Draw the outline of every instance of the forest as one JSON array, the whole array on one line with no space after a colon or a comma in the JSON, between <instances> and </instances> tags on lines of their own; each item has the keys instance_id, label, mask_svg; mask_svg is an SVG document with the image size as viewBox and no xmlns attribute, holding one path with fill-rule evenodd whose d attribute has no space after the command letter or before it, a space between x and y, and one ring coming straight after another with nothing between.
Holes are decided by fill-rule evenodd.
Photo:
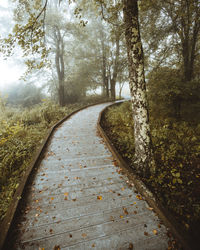
<instances>
[{"instance_id":1,"label":"forest","mask_svg":"<svg viewBox=\"0 0 200 250\"><path fill-rule=\"evenodd\" d=\"M34 154L42 143L49 129L57 122L71 112L86 105L106 101L110 101L130 97L128 101L120 105L110 107L104 115L103 127L111 140L125 160L133 169L136 174L154 194L159 201L172 213L195 242L199 242L200 218L200 4L199 0L148 0L144 1L130 0L95 0L91 1L79 0L40 0L28 1L12 0L10 4L10 10L13 14L12 32L0 37L0 48L1 56L5 58L15 58L18 54L22 55L19 62L25 65L25 70L21 78L11 85L3 87L0 93L0 221L4 218L15 191L19 185L21 179Z\"/></svg>"}]
</instances>

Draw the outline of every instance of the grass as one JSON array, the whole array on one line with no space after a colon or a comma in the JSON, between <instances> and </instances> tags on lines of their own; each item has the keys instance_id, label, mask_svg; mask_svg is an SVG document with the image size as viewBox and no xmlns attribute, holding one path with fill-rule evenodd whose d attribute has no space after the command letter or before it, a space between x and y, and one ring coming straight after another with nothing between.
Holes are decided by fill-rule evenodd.
<instances>
[{"instance_id":1,"label":"grass","mask_svg":"<svg viewBox=\"0 0 200 250\"><path fill-rule=\"evenodd\" d=\"M4 218L16 189L19 186L20 180L23 176L33 157L33 156L41 145L50 127L69 114L78 109L89 104L96 103L103 100L99 98L87 98L84 102L75 104L70 104L64 107L61 107L50 101L44 100L42 104L31 107L33 108L20 109L8 107L4 105L0 105L0 222Z\"/></svg>"},{"instance_id":2,"label":"grass","mask_svg":"<svg viewBox=\"0 0 200 250\"><path fill-rule=\"evenodd\" d=\"M200 160L200 123L196 122L192 124L184 121L178 121L169 118L163 119L152 117L151 122L151 127L155 158L157 166L157 171L148 179L146 179L141 176L140 177L157 198L177 219L191 236L196 240L198 240L198 233L200 230ZM134 170L134 140L133 131L134 127L131 110L131 103L124 103L119 106L115 106L108 109L104 116L102 125L109 137L123 157Z\"/></svg>"}]
</instances>

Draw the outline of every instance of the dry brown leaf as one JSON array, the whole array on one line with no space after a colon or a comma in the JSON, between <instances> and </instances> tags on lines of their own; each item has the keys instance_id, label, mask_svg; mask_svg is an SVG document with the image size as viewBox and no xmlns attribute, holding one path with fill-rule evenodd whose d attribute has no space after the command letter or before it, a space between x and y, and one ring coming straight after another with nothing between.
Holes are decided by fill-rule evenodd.
<instances>
[{"instance_id":1,"label":"dry brown leaf","mask_svg":"<svg viewBox=\"0 0 200 250\"><path fill-rule=\"evenodd\" d=\"M95 247L96 246L94 242L92 245L92 247Z\"/></svg>"},{"instance_id":2,"label":"dry brown leaf","mask_svg":"<svg viewBox=\"0 0 200 250\"><path fill-rule=\"evenodd\" d=\"M54 250L60 250L61 249L59 245L55 245L57 246L54 246Z\"/></svg>"},{"instance_id":3,"label":"dry brown leaf","mask_svg":"<svg viewBox=\"0 0 200 250\"><path fill-rule=\"evenodd\" d=\"M88 234L84 233L83 232L82 237L86 237L87 235Z\"/></svg>"},{"instance_id":4,"label":"dry brown leaf","mask_svg":"<svg viewBox=\"0 0 200 250\"><path fill-rule=\"evenodd\" d=\"M99 200L102 200L102 196L97 196L98 201Z\"/></svg>"},{"instance_id":5,"label":"dry brown leaf","mask_svg":"<svg viewBox=\"0 0 200 250\"><path fill-rule=\"evenodd\" d=\"M145 237L146 236L149 236L148 232L144 232Z\"/></svg>"},{"instance_id":6,"label":"dry brown leaf","mask_svg":"<svg viewBox=\"0 0 200 250\"><path fill-rule=\"evenodd\" d=\"M128 213L127 208L123 208L124 213L127 215L128 215Z\"/></svg>"},{"instance_id":7,"label":"dry brown leaf","mask_svg":"<svg viewBox=\"0 0 200 250\"><path fill-rule=\"evenodd\" d=\"M133 250L133 243L130 243L129 246L129 250Z\"/></svg>"}]
</instances>

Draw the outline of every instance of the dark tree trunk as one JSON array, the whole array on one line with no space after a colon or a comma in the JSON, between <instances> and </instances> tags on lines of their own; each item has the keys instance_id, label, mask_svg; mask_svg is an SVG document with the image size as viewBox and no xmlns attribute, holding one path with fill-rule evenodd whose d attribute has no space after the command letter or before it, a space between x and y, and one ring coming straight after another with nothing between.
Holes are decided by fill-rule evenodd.
<instances>
[{"instance_id":1,"label":"dark tree trunk","mask_svg":"<svg viewBox=\"0 0 200 250\"><path fill-rule=\"evenodd\" d=\"M102 57L102 71L103 87L103 95L107 97L108 99L109 97L108 80L107 73L107 60L106 53L105 40L105 36L103 30L100 30L101 36L101 41Z\"/></svg>"},{"instance_id":2,"label":"dark tree trunk","mask_svg":"<svg viewBox=\"0 0 200 250\"><path fill-rule=\"evenodd\" d=\"M120 44L120 35L117 31L116 33L115 42L116 47L115 56L113 72L113 75L111 79L111 97L114 101L116 98L116 84L118 72L119 64L119 59L120 47L119 42Z\"/></svg>"},{"instance_id":3,"label":"dark tree trunk","mask_svg":"<svg viewBox=\"0 0 200 250\"><path fill-rule=\"evenodd\" d=\"M115 79L111 79L111 87L110 85L111 89L111 99L114 100L116 99L116 91L115 86L116 88L116 83Z\"/></svg>"},{"instance_id":4,"label":"dark tree trunk","mask_svg":"<svg viewBox=\"0 0 200 250\"><path fill-rule=\"evenodd\" d=\"M63 39L61 35L60 30L56 27L55 26L54 37L55 35L56 45L56 50L55 61L58 78L58 99L60 107L65 105L65 97L64 80L64 44Z\"/></svg>"},{"instance_id":5,"label":"dark tree trunk","mask_svg":"<svg viewBox=\"0 0 200 250\"><path fill-rule=\"evenodd\" d=\"M142 45L140 36L140 32L138 18L138 5L137 0L123 0L124 8L123 8L125 28L125 34L127 46L129 69L129 84L130 88L133 111L134 128L135 146L135 166L138 173L144 176L148 176L151 170L154 171L155 169L155 164L153 154L151 139L149 123L149 117L147 104L146 89L144 70L144 62Z\"/></svg>"}]
</instances>

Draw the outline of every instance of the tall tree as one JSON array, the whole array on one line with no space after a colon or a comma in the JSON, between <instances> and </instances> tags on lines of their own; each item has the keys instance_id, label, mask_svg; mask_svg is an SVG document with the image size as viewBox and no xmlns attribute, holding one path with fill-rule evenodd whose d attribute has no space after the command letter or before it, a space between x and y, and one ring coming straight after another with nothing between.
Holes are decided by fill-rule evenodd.
<instances>
[{"instance_id":1,"label":"tall tree","mask_svg":"<svg viewBox=\"0 0 200 250\"><path fill-rule=\"evenodd\" d=\"M172 65L179 63L179 68L182 70L183 80L187 82L192 80L195 76L194 71L199 49L198 41L200 36L200 0L170 0L166 1L158 0L151 1L147 0L141 5L142 9L142 20L144 31L143 35L145 39L149 45L151 52L155 52L155 50L160 50L165 63L165 67L169 61L172 61ZM155 49L152 50L153 46ZM151 30L151 32L147 31ZM165 57L164 59L163 54Z\"/></svg>"},{"instance_id":2,"label":"tall tree","mask_svg":"<svg viewBox=\"0 0 200 250\"><path fill-rule=\"evenodd\" d=\"M149 118L146 93L146 88L144 70L144 60L143 51L140 34L140 30L138 18L138 0L123 0L123 7L125 30L125 34L127 46L127 50L129 67L129 84L130 88L133 111L134 128L135 144L135 151L136 165L138 172L143 175L148 176L151 168L152 170L155 168L155 164L153 154L151 139L149 123Z\"/></svg>"}]
</instances>

